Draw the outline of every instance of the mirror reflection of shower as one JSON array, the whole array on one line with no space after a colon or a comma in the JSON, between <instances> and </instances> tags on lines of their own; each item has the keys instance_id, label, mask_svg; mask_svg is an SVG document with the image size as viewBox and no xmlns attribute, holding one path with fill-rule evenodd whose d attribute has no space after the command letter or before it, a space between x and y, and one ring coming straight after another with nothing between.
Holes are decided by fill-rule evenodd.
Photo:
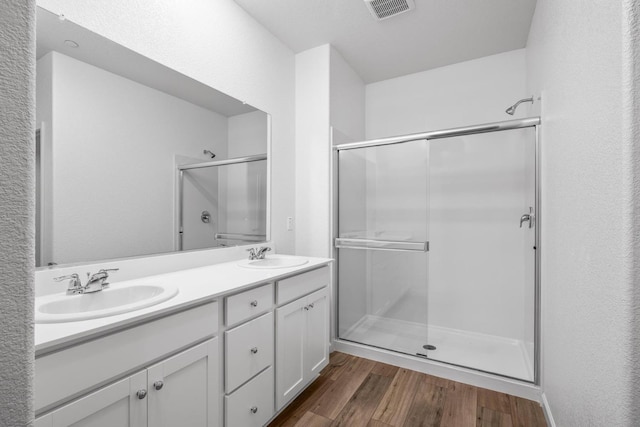
<instances>
[{"instance_id":1,"label":"mirror reflection of shower","mask_svg":"<svg viewBox=\"0 0 640 427\"><path fill-rule=\"evenodd\" d=\"M257 155L178 166L178 229L177 250L183 250L232 246L266 241L267 167L267 155Z\"/></svg>"}]
</instances>

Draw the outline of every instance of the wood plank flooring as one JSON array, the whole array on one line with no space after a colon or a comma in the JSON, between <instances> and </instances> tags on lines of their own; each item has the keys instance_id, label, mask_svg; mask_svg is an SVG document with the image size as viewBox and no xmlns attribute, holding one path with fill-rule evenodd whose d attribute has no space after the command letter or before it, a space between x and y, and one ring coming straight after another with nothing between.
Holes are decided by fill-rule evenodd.
<instances>
[{"instance_id":1,"label":"wood plank flooring","mask_svg":"<svg viewBox=\"0 0 640 427\"><path fill-rule=\"evenodd\" d=\"M321 372L319 377L271 423L269 427L327 427L331 426L366 427L411 427L418 426L451 427L530 427L547 426L541 407L538 403L509 395L456 382L337 352L331 354L330 364Z\"/></svg>"}]
</instances>

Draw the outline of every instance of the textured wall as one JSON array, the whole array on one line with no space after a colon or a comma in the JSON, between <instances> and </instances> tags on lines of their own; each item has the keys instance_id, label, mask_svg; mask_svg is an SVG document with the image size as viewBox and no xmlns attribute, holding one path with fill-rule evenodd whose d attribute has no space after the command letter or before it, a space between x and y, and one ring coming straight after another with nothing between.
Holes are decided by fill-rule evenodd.
<instances>
[{"instance_id":1,"label":"textured wall","mask_svg":"<svg viewBox=\"0 0 640 427\"><path fill-rule=\"evenodd\" d=\"M280 252L294 252L294 233L286 230L286 216L294 216L295 205L294 126L294 55L290 50L253 19L232 0L194 0L187 3L177 0L146 2L123 0L106 1L98 0L38 0L38 5L58 14L62 13L70 20L167 66L267 112L272 115L272 236Z\"/></svg>"},{"instance_id":2,"label":"textured wall","mask_svg":"<svg viewBox=\"0 0 640 427\"><path fill-rule=\"evenodd\" d=\"M640 3L636 0L623 0L623 27L623 122L622 131L626 135L628 143L624 147L623 156L625 160L623 168L626 194L625 201L627 214L623 220L624 233L628 236L628 254L632 264L629 272L631 284L632 312L629 321L631 325L631 350L630 361L631 369L628 374L630 378L631 420L640 420L640 287L636 285L640 276L640 224L637 218L640 211L640 55Z\"/></svg>"},{"instance_id":3,"label":"textured wall","mask_svg":"<svg viewBox=\"0 0 640 427\"><path fill-rule=\"evenodd\" d=\"M5 0L0 5L0 105L0 296L0 415L0 426L22 426L30 424L33 416L31 396L33 369L33 293L34 247L33 187L34 179L33 170L34 152L33 148L35 109L34 101L35 85L35 1Z\"/></svg>"},{"instance_id":4,"label":"textured wall","mask_svg":"<svg viewBox=\"0 0 640 427\"><path fill-rule=\"evenodd\" d=\"M576 2L572 0L538 0L527 47L528 85L533 94L541 95L542 193L542 266L543 388L557 426L619 426L638 425L631 415L633 404L631 399L632 379L629 374L632 364L633 310L629 244L634 236L628 225L631 212L628 201L631 182L626 177L625 167L631 159L624 157L633 142L623 125L622 96L630 89L622 84L622 30L623 2L607 0L580 2L580 12L576 14Z\"/></svg>"}]
</instances>

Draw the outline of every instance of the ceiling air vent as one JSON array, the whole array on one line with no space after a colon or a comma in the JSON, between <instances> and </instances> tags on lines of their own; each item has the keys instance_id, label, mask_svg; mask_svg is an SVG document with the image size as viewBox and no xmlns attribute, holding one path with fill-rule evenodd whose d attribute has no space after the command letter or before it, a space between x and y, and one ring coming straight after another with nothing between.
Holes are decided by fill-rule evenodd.
<instances>
[{"instance_id":1,"label":"ceiling air vent","mask_svg":"<svg viewBox=\"0 0 640 427\"><path fill-rule=\"evenodd\" d=\"M383 20L411 10L415 8L414 0L364 0L371 14L378 20Z\"/></svg>"}]
</instances>

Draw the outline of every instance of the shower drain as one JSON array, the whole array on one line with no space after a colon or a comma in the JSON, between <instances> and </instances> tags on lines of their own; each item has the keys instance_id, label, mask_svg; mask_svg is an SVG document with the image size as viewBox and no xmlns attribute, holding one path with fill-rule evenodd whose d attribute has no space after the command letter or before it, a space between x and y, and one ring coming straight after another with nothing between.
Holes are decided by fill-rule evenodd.
<instances>
[{"instance_id":1,"label":"shower drain","mask_svg":"<svg viewBox=\"0 0 640 427\"><path fill-rule=\"evenodd\" d=\"M426 350L436 350L436 346L427 344L428 345L423 345L423 348Z\"/></svg>"}]
</instances>

